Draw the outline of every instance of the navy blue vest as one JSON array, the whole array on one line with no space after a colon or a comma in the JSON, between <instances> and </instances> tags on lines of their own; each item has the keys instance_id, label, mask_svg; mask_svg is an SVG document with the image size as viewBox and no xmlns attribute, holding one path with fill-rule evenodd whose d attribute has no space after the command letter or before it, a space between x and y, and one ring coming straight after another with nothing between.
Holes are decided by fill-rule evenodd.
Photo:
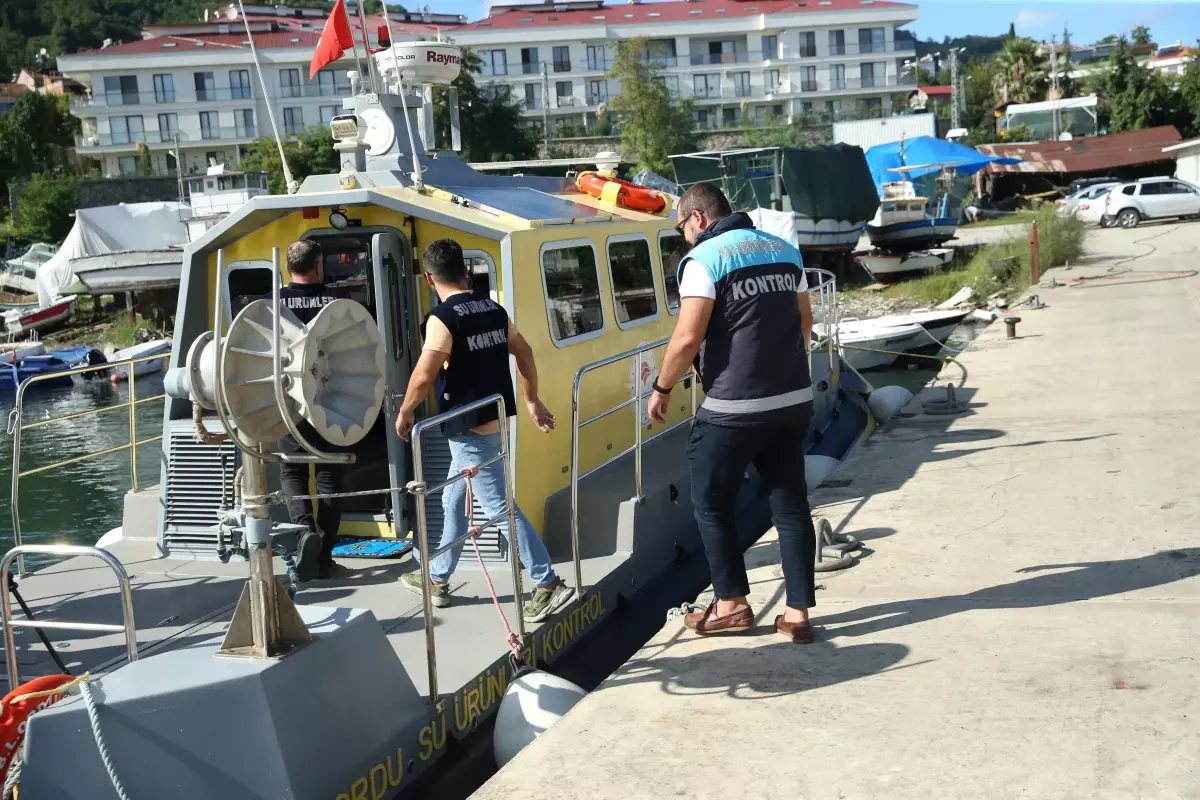
<instances>
[{"instance_id":1,"label":"navy blue vest","mask_svg":"<svg viewBox=\"0 0 1200 800\"><path fill-rule=\"evenodd\" d=\"M493 394L499 394L504 398L506 414L512 417L517 411L509 365L508 334L509 319L506 311L494 301L464 292L449 297L432 310L431 315L437 317L452 334L452 347L448 369L441 370L436 381L439 413L447 412ZM492 405L455 418L443 424L442 429L445 436L453 436L498 419L496 407Z\"/></svg>"},{"instance_id":2,"label":"navy blue vest","mask_svg":"<svg viewBox=\"0 0 1200 800\"><path fill-rule=\"evenodd\" d=\"M289 309L306 325L329 303L340 296L338 292L332 290L323 283L315 284L303 284L294 282L280 289L281 305Z\"/></svg>"},{"instance_id":3,"label":"navy blue vest","mask_svg":"<svg viewBox=\"0 0 1200 800\"><path fill-rule=\"evenodd\" d=\"M807 343L803 340L797 291L804 277L801 253L787 241L755 229L746 214L737 213L718 221L703 233L695 246L680 262L677 276L682 282L684 269L704 269L716 287L715 303L702 350L700 370L706 396L696 417L721 424L747 424L777 419L780 411L812 400Z\"/></svg>"}]
</instances>

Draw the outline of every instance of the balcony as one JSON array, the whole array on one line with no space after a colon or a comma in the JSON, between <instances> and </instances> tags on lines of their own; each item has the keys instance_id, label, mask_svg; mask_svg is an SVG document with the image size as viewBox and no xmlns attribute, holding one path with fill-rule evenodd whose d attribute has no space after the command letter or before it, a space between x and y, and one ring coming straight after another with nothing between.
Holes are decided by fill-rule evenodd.
<instances>
[{"instance_id":1,"label":"balcony","mask_svg":"<svg viewBox=\"0 0 1200 800\"><path fill-rule=\"evenodd\" d=\"M692 66L738 63L745 63L751 60L749 52L744 51L729 53L706 53L692 54L690 57L690 62ZM758 53L759 58L753 60L762 60L761 53Z\"/></svg>"},{"instance_id":2,"label":"balcony","mask_svg":"<svg viewBox=\"0 0 1200 800\"><path fill-rule=\"evenodd\" d=\"M822 57L833 58L843 56L871 55L889 53L915 53L915 44L912 40L906 39L893 42L873 43L865 43L851 42L838 45L830 45Z\"/></svg>"},{"instance_id":3,"label":"balcony","mask_svg":"<svg viewBox=\"0 0 1200 800\"><path fill-rule=\"evenodd\" d=\"M177 130L150 130L138 132L75 135L76 149L81 152L91 151L106 148L136 149L137 145L143 143L152 148L173 146L177 138L181 144L196 143L195 138ZM223 138L220 134L220 130L214 129L215 133L213 139ZM228 129L230 134L227 138L239 138L232 135L237 129Z\"/></svg>"},{"instance_id":4,"label":"balcony","mask_svg":"<svg viewBox=\"0 0 1200 800\"><path fill-rule=\"evenodd\" d=\"M589 57L586 62L586 71L600 71L607 72L613 65L613 60L606 58L597 58Z\"/></svg>"},{"instance_id":5,"label":"balcony","mask_svg":"<svg viewBox=\"0 0 1200 800\"><path fill-rule=\"evenodd\" d=\"M560 96L556 98L556 106L559 108L574 108L582 105L578 97L572 96Z\"/></svg>"},{"instance_id":6,"label":"balcony","mask_svg":"<svg viewBox=\"0 0 1200 800\"><path fill-rule=\"evenodd\" d=\"M92 96L71 96L70 101L70 109L103 108L120 108L132 106L173 103L177 100L174 90L155 92L105 92Z\"/></svg>"},{"instance_id":7,"label":"balcony","mask_svg":"<svg viewBox=\"0 0 1200 800\"><path fill-rule=\"evenodd\" d=\"M642 63L656 65L660 67L674 67L678 65L678 56L643 56Z\"/></svg>"},{"instance_id":8,"label":"balcony","mask_svg":"<svg viewBox=\"0 0 1200 800\"><path fill-rule=\"evenodd\" d=\"M535 62L522 62L521 67L521 74L539 74L541 69L540 64Z\"/></svg>"},{"instance_id":9,"label":"balcony","mask_svg":"<svg viewBox=\"0 0 1200 800\"><path fill-rule=\"evenodd\" d=\"M305 84L282 86L276 96L277 99L304 98L350 96L351 92L349 83L337 85L321 84Z\"/></svg>"},{"instance_id":10,"label":"balcony","mask_svg":"<svg viewBox=\"0 0 1200 800\"><path fill-rule=\"evenodd\" d=\"M249 87L242 87L237 89L221 88L195 88L196 100L199 102L211 102L254 99L252 91Z\"/></svg>"}]
</instances>

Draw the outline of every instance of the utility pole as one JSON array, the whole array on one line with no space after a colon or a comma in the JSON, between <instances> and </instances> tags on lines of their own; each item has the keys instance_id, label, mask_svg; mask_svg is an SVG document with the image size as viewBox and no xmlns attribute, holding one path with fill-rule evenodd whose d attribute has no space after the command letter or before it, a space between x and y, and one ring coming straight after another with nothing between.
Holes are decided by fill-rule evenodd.
<instances>
[{"instance_id":1,"label":"utility pole","mask_svg":"<svg viewBox=\"0 0 1200 800\"><path fill-rule=\"evenodd\" d=\"M549 88L548 74L545 61L541 65L543 112L544 146L545 158L550 158L550 140L549 117L548 111L550 94Z\"/></svg>"},{"instance_id":2,"label":"utility pole","mask_svg":"<svg viewBox=\"0 0 1200 800\"><path fill-rule=\"evenodd\" d=\"M962 89L960 85L958 65L958 50L955 48L949 48L951 79L951 127L957 129L961 127L960 104Z\"/></svg>"},{"instance_id":3,"label":"utility pole","mask_svg":"<svg viewBox=\"0 0 1200 800\"><path fill-rule=\"evenodd\" d=\"M1052 104L1052 139L1057 140L1059 136L1059 128L1058 79L1059 79L1057 66L1058 62L1058 55L1056 41L1056 35L1051 35L1051 74L1052 86L1050 98Z\"/></svg>"}]
</instances>

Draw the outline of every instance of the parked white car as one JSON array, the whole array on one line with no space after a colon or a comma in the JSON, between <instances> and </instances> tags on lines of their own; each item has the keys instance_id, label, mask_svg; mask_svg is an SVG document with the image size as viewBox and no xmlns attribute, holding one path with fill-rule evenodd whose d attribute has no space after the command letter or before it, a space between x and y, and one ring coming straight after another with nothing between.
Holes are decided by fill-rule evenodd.
<instances>
[{"instance_id":1,"label":"parked white car","mask_svg":"<svg viewBox=\"0 0 1200 800\"><path fill-rule=\"evenodd\" d=\"M1108 186L1091 199L1082 200L1078 205L1076 213L1078 219L1088 224L1098 225L1102 227L1109 227L1110 223L1105 215L1107 197L1114 186Z\"/></svg>"},{"instance_id":2,"label":"parked white car","mask_svg":"<svg viewBox=\"0 0 1200 800\"><path fill-rule=\"evenodd\" d=\"M1101 198L1108 193L1110 189L1119 184L1116 182L1094 184L1056 202L1056 214L1060 217L1067 217L1080 212L1081 203Z\"/></svg>"},{"instance_id":3,"label":"parked white car","mask_svg":"<svg viewBox=\"0 0 1200 800\"><path fill-rule=\"evenodd\" d=\"M1121 227L1128 228L1136 227L1141 221L1168 218L1200 218L1200 187L1175 178L1147 178L1114 187L1105 198L1104 218Z\"/></svg>"}]
</instances>

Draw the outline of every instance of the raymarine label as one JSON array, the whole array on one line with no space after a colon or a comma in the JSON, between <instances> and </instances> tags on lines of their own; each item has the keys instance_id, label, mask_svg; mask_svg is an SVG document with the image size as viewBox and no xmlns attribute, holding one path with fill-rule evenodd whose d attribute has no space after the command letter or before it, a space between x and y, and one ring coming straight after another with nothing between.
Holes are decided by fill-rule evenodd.
<instances>
[{"instance_id":1,"label":"raymarine label","mask_svg":"<svg viewBox=\"0 0 1200 800\"><path fill-rule=\"evenodd\" d=\"M459 65L460 61L460 56L455 54L450 54L440 53L436 51L427 51L427 60L429 63L450 65Z\"/></svg>"}]
</instances>

